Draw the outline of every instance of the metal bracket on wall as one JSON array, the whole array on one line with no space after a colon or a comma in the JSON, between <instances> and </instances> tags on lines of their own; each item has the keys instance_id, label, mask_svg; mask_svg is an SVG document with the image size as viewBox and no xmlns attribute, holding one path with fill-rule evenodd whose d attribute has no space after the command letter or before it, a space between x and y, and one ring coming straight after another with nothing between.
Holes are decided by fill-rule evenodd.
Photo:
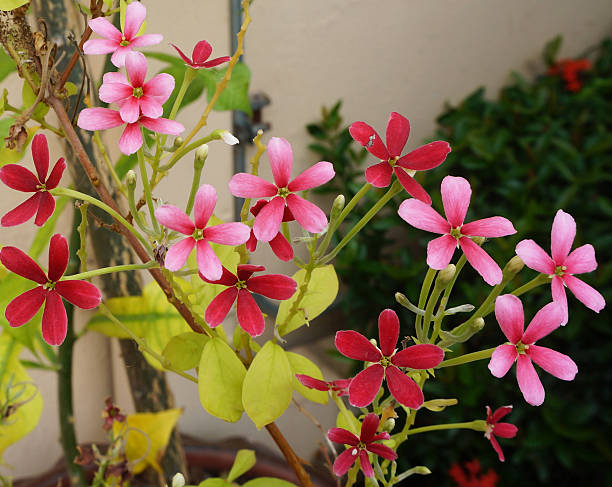
<instances>
[{"instance_id":1,"label":"metal bracket on wall","mask_svg":"<svg viewBox=\"0 0 612 487\"><path fill-rule=\"evenodd\" d=\"M251 118L243 112L239 111L234 112L234 130L233 134L239 139L240 143L253 143L253 139L257 134L258 130L268 131L271 127L270 123L263 121L263 108L271 103L269 96L261 92L250 94L249 97L250 103L253 114Z\"/></svg>"}]
</instances>

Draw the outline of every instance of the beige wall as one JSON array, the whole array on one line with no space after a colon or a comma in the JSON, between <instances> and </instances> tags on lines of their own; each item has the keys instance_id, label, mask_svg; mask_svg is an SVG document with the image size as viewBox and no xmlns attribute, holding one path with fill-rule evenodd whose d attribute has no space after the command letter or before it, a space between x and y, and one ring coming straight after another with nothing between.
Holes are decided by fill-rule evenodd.
<instances>
[{"instance_id":1,"label":"beige wall","mask_svg":"<svg viewBox=\"0 0 612 487\"><path fill-rule=\"evenodd\" d=\"M434 120L446 101L456 102L479 85L485 85L492 97L514 69L527 74L541 70L540 51L545 42L560 32L565 37L561 56L575 56L610 33L612 6L610 0L579 2L571 0L524 0L508 2L493 0L440 1L394 0L375 2L368 0L313 0L309 1L259 0L252 5L253 23L247 35L246 60L252 72L252 91L265 91L273 102L264 111L264 119L272 124L270 135L283 136L292 143L296 162L295 174L317 159L305 148L309 142L303 125L318 118L321 106L343 99L345 121L366 120L382 133L390 111L398 111L410 119L413 131L407 147L415 147L434 130ZM149 9L148 32L164 33L165 41L153 49L173 52L167 43L171 41L189 51L194 43L204 37L214 45L213 56L229 53L228 2L150 0L145 2ZM123 374L115 359L111 374L109 346L98 336L89 336L78 343L75 374L77 426L81 442L100 438L99 415L104 396L114 391L122 404L128 403ZM17 477L46 469L60 456L55 405L55 378L47 372L32 373L46 402L42 422L29 437L5 453L5 461L14 466ZM178 406L187 408L180 422L181 430L210 439L240 434L269 444L265 433L258 433L247 420L232 426L215 420L201 409L193 385L171 376ZM204 174L206 181L216 186L220 195L217 214L226 220L232 217L232 204L226 188L232 172L231 152L219 141L210 145L210 154ZM303 431L293 437L299 454L308 458L319 437L318 431L291 407L292 414L279 420L279 426L294 433L298 424ZM186 158L157 193L165 200L182 206L186 203L192 163ZM26 245L30 237L22 231L27 227L0 231L0 243ZM204 105L188 107L179 119L189 128L195 123ZM21 200L15 193L3 191L0 206L2 215ZM213 114L210 119L211 128L231 128L229 114ZM313 413L321 413L323 426L328 427L333 423L333 409L308 406ZM17 82L13 77L2 84L14 92ZM341 374L326 369L331 378ZM261 258L271 263L269 252ZM172 3L172 10L163 9Z\"/></svg>"}]
</instances>

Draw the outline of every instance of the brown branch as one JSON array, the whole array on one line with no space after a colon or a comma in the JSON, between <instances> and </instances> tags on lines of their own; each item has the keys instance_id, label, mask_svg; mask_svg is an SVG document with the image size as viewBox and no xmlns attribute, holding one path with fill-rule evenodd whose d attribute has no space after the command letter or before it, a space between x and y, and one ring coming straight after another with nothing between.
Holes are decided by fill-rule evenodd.
<instances>
[{"instance_id":1,"label":"brown branch","mask_svg":"<svg viewBox=\"0 0 612 487\"><path fill-rule=\"evenodd\" d=\"M46 99L55 112L61 125L66 133L66 137L82 166L90 181L96 190L101 200L120 214L120 210L98 173L95 167L89 158L78 136L73 127L62 103L59 99L52 95ZM198 324L189 309L176 296L171 286L159 269L149 269L150 273L165 294L168 300L177 310L193 330L198 333L205 333L204 329ZM150 261L152 257L147 252L136 236L131 233L126 227L117 222L122 233L128 241L142 263Z\"/></svg>"},{"instance_id":2,"label":"brown branch","mask_svg":"<svg viewBox=\"0 0 612 487\"><path fill-rule=\"evenodd\" d=\"M313 484L308 474L305 470L300 460L274 422L265 426L265 427L283 454L286 460L296 475L301 486L302 487L313 487Z\"/></svg>"}]
</instances>

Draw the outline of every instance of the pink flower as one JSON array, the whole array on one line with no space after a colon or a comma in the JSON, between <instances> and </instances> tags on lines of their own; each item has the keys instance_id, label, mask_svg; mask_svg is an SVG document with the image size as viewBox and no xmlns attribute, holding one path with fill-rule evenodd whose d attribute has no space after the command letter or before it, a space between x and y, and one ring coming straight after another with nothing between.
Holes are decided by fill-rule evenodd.
<instances>
[{"instance_id":1,"label":"pink flower","mask_svg":"<svg viewBox=\"0 0 612 487\"><path fill-rule=\"evenodd\" d=\"M34 260L20 250L14 247L3 247L0 252L0 260L5 267L16 274L39 284L40 285L14 298L8 305L5 311L5 316L11 327L18 327L30 321L44 303L45 305L42 318L42 332L44 340L51 345L60 345L64 340L67 330L67 316L61 297L78 307L84 309L91 309L97 307L101 300L101 293L94 285L86 281L78 280L60 280L64 273L68 264L69 254L67 240L61 234L56 234L50 239L49 254L49 270L47 276Z\"/></svg>"},{"instance_id":2,"label":"pink flower","mask_svg":"<svg viewBox=\"0 0 612 487\"><path fill-rule=\"evenodd\" d=\"M217 200L216 190L211 185L205 184L198 189L195 197L194 210L195 224L182 210L172 205L163 205L155 210L155 216L161 224L169 228L187 236L169 249L165 257L165 267L171 271L177 271L183 266L192 250L196 246L196 256L198 268L203 277L209 280L216 281L222 278L224 268L208 242L234 246L245 243L248 238L250 231L249 227L241 223L227 223L206 227L213 213Z\"/></svg>"},{"instance_id":3,"label":"pink flower","mask_svg":"<svg viewBox=\"0 0 612 487\"><path fill-rule=\"evenodd\" d=\"M31 192L35 194L24 202L3 216L1 222L1 226L14 226L26 222L36 213L35 224L41 226L49 219L55 208L55 201L53 197L48 191L58 186L66 165L64 158L58 159L48 177L49 161L49 151L46 137L42 134L36 134L32 141L32 155L37 175L25 168L15 164L7 164L0 169L0 179L8 186L13 189L24 192Z\"/></svg>"},{"instance_id":4,"label":"pink flower","mask_svg":"<svg viewBox=\"0 0 612 487\"><path fill-rule=\"evenodd\" d=\"M572 292L584 305L598 313L605 307L605 300L599 292L573 275L594 271L598 267L593 246L589 244L579 247L570 253L576 232L576 225L572 216L559 209L554 218L551 233L551 250L552 258L537 244L532 240L523 240L516 245L516 253L524 262L526 266L542 273L552 276L551 288L553 300L562 305L564 316L562 325L566 325L568 318L568 309L566 293L563 286L567 286Z\"/></svg>"},{"instance_id":5,"label":"pink flower","mask_svg":"<svg viewBox=\"0 0 612 487\"><path fill-rule=\"evenodd\" d=\"M500 237L517 233L511 222L505 218L497 216L483 219L463 224L471 198L471 189L468 181L460 177L446 176L442 182L441 191L444 210L447 219L445 219L429 206L415 199L409 199L402 202L398 211L401 218L411 225L422 230L443 234L444 235L429 242L427 250L427 263L431 268L440 270L445 268L450 262L457 246L461 247L468 261L489 285L495 285L500 283L502 279L502 271L495 261L479 246L471 240L469 236Z\"/></svg>"},{"instance_id":6,"label":"pink flower","mask_svg":"<svg viewBox=\"0 0 612 487\"><path fill-rule=\"evenodd\" d=\"M237 266L237 275L233 274L224 267L222 269L222 277L217 280L211 280L200 274L201 278L207 282L229 287L213 299L207 308L205 314L205 320L211 327L215 327L222 323L235 301L237 300L237 316L240 327L252 337L261 335L265 328L265 321L262 313L252 296L252 293L259 294L272 299L281 300L289 299L296 292L297 284L295 280L287 276L279 274L274 274L252 277L253 273L264 271L264 266L243 264Z\"/></svg>"},{"instance_id":7,"label":"pink flower","mask_svg":"<svg viewBox=\"0 0 612 487\"><path fill-rule=\"evenodd\" d=\"M370 477L374 476L373 469L368 456L368 452L391 461L397 459L397 453L389 447L376 442L383 440L389 440L389 434L385 432L377 433L380 420L378 416L373 413L369 413L365 417L361 426L361 431L359 437L347 430L342 428L331 428L328 432L328 438L333 442L348 445L350 446L336 458L333 467L334 473L338 476L344 475L352 466L358 456L360 460L361 469L365 476Z\"/></svg>"},{"instance_id":8,"label":"pink flower","mask_svg":"<svg viewBox=\"0 0 612 487\"><path fill-rule=\"evenodd\" d=\"M353 378L346 379L342 379L331 381L325 381L308 376L304 374L294 374L300 383L306 387L320 391L331 391L335 393L340 397L348 394L348 389Z\"/></svg>"},{"instance_id":9,"label":"pink flower","mask_svg":"<svg viewBox=\"0 0 612 487\"><path fill-rule=\"evenodd\" d=\"M408 120L397 112L392 112L387 123L386 134L386 146L374 129L369 125L361 121L353 123L349 129L351 136L369 152L382 161L368 168L365 174L367 181L374 186L379 188L388 186L394 172L403 187L410 195L427 204L431 204L431 198L418 182L405 171L408 170L428 170L440 165L451 150L449 144L443 141L436 141L420 147L401 157L401 155L410 132L410 125Z\"/></svg>"},{"instance_id":10,"label":"pink flower","mask_svg":"<svg viewBox=\"0 0 612 487\"><path fill-rule=\"evenodd\" d=\"M104 54L113 53L111 59L112 63L117 67L122 67L125 63L126 54L136 47L143 47L157 44L162 41L163 36L159 34L153 34L137 35L144 21L146 14L146 7L141 3L136 1L127 5L125 17L125 26L122 33L115 27L104 17L99 17L89 20L88 24L92 31L105 38L103 39L92 39L84 43L83 50L85 54Z\"/></svg>"},{"instance_id":11,"label":"pink flower","mask_svg":"<svg viewBox=\"0 0 612 487\"><path fill-rule=\"evenodd\" d=\"M225 56L209 60L208 59L212 52L212 47L205 39L197 43L194 48L192 53L192 57L190 60L176 45L171 44L175 49L186 64L194 69L214 67L223 63L227 62L232 58L229 56Z\"/></svg>"},{"instance_id":12,"label":"pink flower","mask_svg":"<svg viewBox=\"0 0 612 487\"><path fill-rule=\"evenodd\" d=\"M119 142L119 147L122 153L129 155L134 153L140 149L143 143L143 139L141 129L141 125L154 132L172 135L178 135L184 131L184 126L178 122L161 117L157 118L152 118L142 115L133 123L127 123ZM103 130L119 126L125 123L118 111L107 108L86 108L81 111L77 123L78 126L86 130Z\"/></svg>"},{"instance_id":13,"label":"pink flower","mask_svg":"<svg viewBox=\"0 0 612 487\"><path fill-rule=\"evenodd\" d=\"M385 309L380 313L378 321L380 349L374 345L363 335L353 330L337 331L335 339L335 344L340 353L350 358L374 363L354 377L349 387L349 402L355 407L365 407L370 404L380 389L383 379L386 378L389 391L398 402L410 408L415 409L419 408L424 400L423 394L416 382L401 371L399 367L408 367L412 369L422 370L435 367L443 360L444 352L440 347L430 344L418 344L397 352L395 348L399 337L399 321L395 312L390 309Z\"/></svg>"},{"instance_id":14,"label":"pink flower","mask_svg":"<svg viewBox=\"0 0 612 487\"><path fill-rule=\"evenodd\" d=\"M495 377L501 378L506 374L516 359L517 363L516 373L519 387L525 399L530 404L536 406L543 404L545 392L533 365L532 360L545 370L557 378L568 381L573 380L578 370L576 364L567 356L545 347L537 346L534 343L560 326L563 318L563 311L561 305L553 301L542 308L538 311L524 332L524 320L523 307L519 298L513 295L505 295L497 297L495 305L495 315L502 331L510 342L497 347L491 357L488 368Z\"/></svg>"},{"instance_id":15,"label":"pink flower","mask_svg":"<svg viewBox=\"0 0 612 487\"><path fill-rule=\"evenodd\" d=\"M496 436L503 438L512 438L516 436L518 429L515 425L508 423L501 423L498 421L512 411L512 406L505 406L498 408L493 414L490 407L486 406L487 415L485 436L491 443L494 449L497 453L500 461L504 462L505 458L502 450L496 438Z\"/></svg>"},{"instance_id":16,"label":"pink flower","mask_svg":"<svg viewBox=\"0 0 612 487\"><path fill-rule=\"evenodd\" d=\"M273 239L269 241L269 245L276 256L283 261L288 261L293 259L294 254L292 246L280 231L279 231ZM246 248L251 252L255 252L258 242L253 230L252 228L249 239L246 243ZM259 213L268 203L266 200L259 200L250 208L250 212L256 217ZM288 207L285 207L282 222L289 222L295 220Z\"/></svg>"},{"instance_id":17,"label":"pink flower","mask_svg":"<svg viewBox=\"0 0 612 487\"><path fill-rule=\"evenodd\" d=\"M163 110L162 106L167 100L174 88L174 79L171 75L164 73L158 74L145 83L145 79L147 68L146 60L143 54L138 52L127 52L125 60L125 65L129 80L121 72L110 72L104 74L103 83L99 91L100 99L107 103L118 103L120 107L119 112L123 121L129 123L135 123L141 114L146 117L155 118L161 117Z\"/></svg>"},{"instance_id":18,"label":"pink flower","mask_svg":"<svg viewBox=\"0 0 612 487\"><path fill-rule=\"evenodd\" d=\"M332 179L335 174L332 163L326 162L319 162L290 181L293 158L291 146L286 139L274 137L269 142L267 150L275 184L269 182L257 176L246 173L239 173L233 176L229 183L230 192L236 197L250 198L271 197L268 203L256 216L253 228L254 233L257 240L267 242L277 236L284 214L284 208L288 207L295 218L302 227L311 233L320 233L327 224L327 219L324 213L315 205L294 193L316 187L325 183Z\"/></svg>"}]
</instances>

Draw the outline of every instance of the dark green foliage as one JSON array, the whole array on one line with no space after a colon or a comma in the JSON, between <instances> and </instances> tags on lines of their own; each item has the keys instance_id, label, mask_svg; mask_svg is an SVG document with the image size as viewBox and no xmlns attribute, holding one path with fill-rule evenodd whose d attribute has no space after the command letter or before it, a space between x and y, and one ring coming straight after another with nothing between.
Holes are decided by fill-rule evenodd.
<instances>
[{"instance_id":1,"label":"dark green foliage","mask_svg":"<svg viewBox=\"0 0 612 487\"><path fill-rule=\"evenodd\" d=\"M466 177L472 186L473 196L467 221L495 215L509 217L518 231L517 235L488 242L485 247L501 266L513 255L517 241L530 237L549 252L551 223L559 207L574 216L578 229L574 247L587 243L594 245L599 266L595 272L580 276L612 302L612 200L609 187L612 179L612 41L606 40L593 53L593 70L580 74L584 85L578 93L567 92L562 78L543 75L532 81L513 73L513 81L502 89L495 101L487 99L481 87L455 107L448 106L438 119L439 129L436 138L449 141L453 151L442 166L425 174L424 187L430 192L436 209L441 211L439 184L446 174ZM439 372L436 380L426 384L426 397L457 397L461 403L440 413L418 412L417 425L485 418L485 406L515 405L507 420L519 426L519 435L513 440L501 440L507 463L500 464L487 439L472 431L439 432L411 438L400 452L402 464L398 471L417 465L428 465L434 473L430 476L413 479L411 485L454 485L446 473L453 463L478 458L486 469L492 466L501 477L499 485L610 485L611 435L612 380L606 368L612 353L612 334L607 307L598 316L569 293L570 323L538 343L571 356L580 369L574 382L562 382L536 367L546 390L546 399L542 407L527 406L517 387L513 369L503 380L492 378L485 361ZM394 307L393 292L400 290L415 302L422 282L426 242L434 236L410 228L394 213L404 194L390 205L389 213L377 219L338 257L338 271L347 289L342 305L354 325L375 331L375 317L385 307ZM309 126L309 132L319 139L314 149L333 163L340 177L333 180L333 192L344 192L349 198L359 186L364 168L375 162L370 155L365 160L347 143L336 108L336 124ZM467 265L450 300L449 307L467 302L479 305L490 289ZM499 345L505 340L492 314L488 316L485 329L463 346L468 352ZM549 287L543 287L523 298L527 322L551 298ZM526 267L507 290L514 289L537 274ZM559 41L551 41L544 51L544 58L553 61ZM401 332L413 334L413 318L403 315ZM376 197L372 191L362 206L366 212Z\"/></svg>"}]
</instances>

